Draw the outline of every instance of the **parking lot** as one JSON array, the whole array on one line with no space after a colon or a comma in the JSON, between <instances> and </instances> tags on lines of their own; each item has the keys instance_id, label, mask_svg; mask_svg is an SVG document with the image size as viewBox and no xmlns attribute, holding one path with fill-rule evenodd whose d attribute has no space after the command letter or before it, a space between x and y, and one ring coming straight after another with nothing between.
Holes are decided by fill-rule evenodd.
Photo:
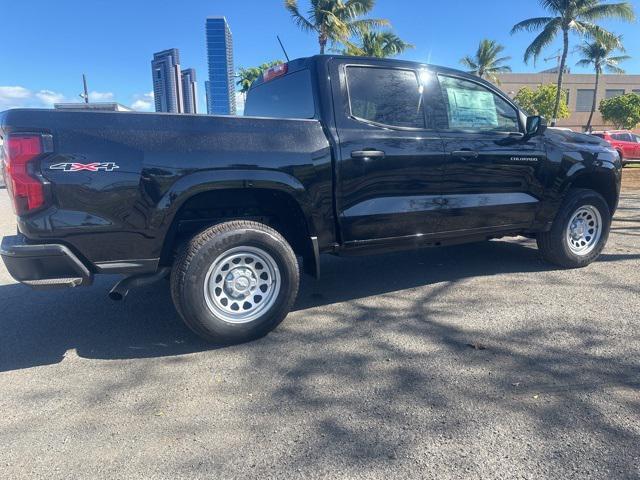
<instances>
[{"instance_id":1,"label":"parking lot","mask_svg":"<svg viewBox=\"0 0 640 480\"><path fill-rule=\"evenodd\" d=\"M584 270L562 271L541 261L532 241L520 239L372 257L323 259L321 281L305 278L295 312L268 338L240 346L214 349L198 340L179 320L170 301L166 282L131 292L125 302L113 303L106 295L116 278L99 278L90 289L36 292L14 282L1 264L0 270L0 478L544 478L640 478L640 169L625 169L625 189L607 248L600 261ZM0 235L14 232L15 226L5 189L0 191Z\"/></svg>"}]
</instances>

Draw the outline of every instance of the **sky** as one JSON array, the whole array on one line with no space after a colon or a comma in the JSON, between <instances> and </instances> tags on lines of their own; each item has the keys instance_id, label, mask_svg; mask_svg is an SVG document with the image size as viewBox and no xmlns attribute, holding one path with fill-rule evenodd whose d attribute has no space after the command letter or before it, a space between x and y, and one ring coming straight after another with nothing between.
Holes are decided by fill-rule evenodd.
<instances>
[{"instance_id":1,"label":"sky","mask_svg":"<svg viewBox=\"0 0 640 480\"><path fill-rule=\"evenodd\" d=\"M81 101L82 74L87 73L91 101L116 101L139 110L153 110L152 85L150 63L154 52L174 47L180 50L182 68L196 68L198 79L200 111L204 112L204 83L207 71L204 23L207 16L226 16L233 33L235 68L252 66L284 57L275 36L279 34L291 59L318 53L317 37L302 31L292 21L281 0L183 0L179 1L119 0L0 0L0 111L14 107L50 107L54 102ZM545 14L537 0L448 0L378 0L370 17L390 19L395 33L416 47L398 58L460 68L459 60L465 55L474 53L481 38L491 38L504 45L514 72L538 71L555 66L556 59L527 65L522 60L523 51L535 36L529 33L509 34L511 27L520 20ZM601 25L623 36L630 60L623 65L627 73L640 74L640 25L608 20ZM572 54L568 62L574 73L589 72L574 66L578 59ZM560 47L560 42L546 50L544 57L552 57ZM306 11L309 0L299 0L301 10ZM632 0L637 13L640 18L640 0ZM573 46L581 39L572 37Z\"/></svg>"}]
</instances>

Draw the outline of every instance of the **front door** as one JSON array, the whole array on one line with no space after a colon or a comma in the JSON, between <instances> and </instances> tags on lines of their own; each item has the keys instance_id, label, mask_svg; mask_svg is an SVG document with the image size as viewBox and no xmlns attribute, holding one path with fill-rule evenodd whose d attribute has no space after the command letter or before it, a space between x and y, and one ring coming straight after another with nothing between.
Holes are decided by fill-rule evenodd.
<instances>
[{"instance_id":1,"label":"front door","mask_svg":"<svg viewBox=\"0 0 640 480\"><path fill-rule=\"evenodd\" d=\"M426 82L435 82L434 75L408 68L404 65L385 62L384 67L371 62L354 59L351 65L332 63L332 78L340 78L339 86L334 83L334 100L339 151L336 173L337 196L336 204L343 240L346 245L364 245L401 237L411 241L438 232L441 216L441 200L440 183L442 179L444 156L442 140L429 126L424 107Z\"/></svg>"},{"instance_id":2,"label":"front door","mask_svg":"<svg viewBox=\"0 0 640 480\"><path fill-rule=\"evenodd\" d=\"M531 224L534 219L543 191L540 172L546 159L543 137L534 137L527 141L523 141L524 126L519 112L502 94L482 83L452 74L438 74L441 96L441 114L437 116L447 158L442 187L444 210L443 230L449 232L465 231L474 232L506 230L525 228Z\"/></svg>"},{"instance_id":3,"label":"front door","mask_svg":"<svg viewBox=\"0 0 640 480\"><path fill-rule=\"evenodd\" d=\"M635 136L630 133L622 132L620 133L615 133L611 134L612 138L617 142L619 148L622 152L623 159L633 159L638 158L638 145Z\"/></svg>"}]
</instances>

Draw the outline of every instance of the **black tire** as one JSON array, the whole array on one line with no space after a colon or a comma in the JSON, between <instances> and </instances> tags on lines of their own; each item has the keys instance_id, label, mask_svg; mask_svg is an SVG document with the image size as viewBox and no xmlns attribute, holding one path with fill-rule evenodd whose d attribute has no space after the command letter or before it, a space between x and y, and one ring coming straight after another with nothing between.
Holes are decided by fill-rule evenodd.
<instances>
[{"instance_id":1,"label":"black tire","mask_svg":"<svg viewBox=\"0 0 640 480\"><path fill-rule=\"evenodd\" d=\"M621 164L623 168L627 166L627 163L624 158L623 152L620 150L618 150L619 155L621 163Z\"/></svg>"},{"instance_id":2,"label":"black tire","mask_svg":"<svg viewBox=\"0 0 640 480\"><path fill-rule=\"evenodd\" d=\"M297 259L290 245L276 230L257 222L238 220L215 225L195 236L175 259L171 277L171 293L175 307L187 326L206 341L218 344L231 344L249 341L262 337L275 328L287 316L297 296L299 285L299 271ZM213 276L211 270L218 265L225 264L232 265L223 273L225 280L220 280L220 286L226 287L228 275L244 266L243 273L249 265L249 258L252 253L263 256L271 266L270 275L279 277L278 287L272 292L269 302L262 305L257 301L253 307L260 309L254 314L258 317L241 323L236 320L225 319L224 315L234 315L233 311L224 313L217 287L211 294L205 293L205 286ZM226 261L227 255L242 255L246 250L247 258L238 259L243 263L238 266ZM242 314L242 297L237 302L225 289L223 296L230 298L241 311L235 315ZM248 294L250 299L261 298L259 291L252 293L248 290L242 294ZM253 259L252 264L268 269ZM255 278L250 274L244 278ZM258 275L260 270L253 272Z\"/></svg>"},{"instance_id":3,"label":"black tire","mask_svg":"<svg viewBox=\"0 0 640 480\"><path fill-rule=\"evenodd\" d=\"M598 258L605 246L609 235L611 223L611 214L608 204L600 194L592 190L586 189L574 189L569 191L554 221L550 231L539 233L537 237L537 244L543 258L547 261L564 268L580 268L588 266ZM602 228L599 238L591 250L582 254L575 254L570 245L570 241L567 237L567 230L574 215L582 207L594 207L600 215Z\"/></svg>"}]
</instances>

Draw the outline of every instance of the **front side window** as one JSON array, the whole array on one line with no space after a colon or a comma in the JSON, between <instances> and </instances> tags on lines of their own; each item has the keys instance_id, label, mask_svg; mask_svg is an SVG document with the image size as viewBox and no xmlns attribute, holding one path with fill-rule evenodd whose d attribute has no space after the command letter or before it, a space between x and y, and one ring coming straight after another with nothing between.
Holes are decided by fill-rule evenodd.
<instances>
[{"instance_id":1,"label":"front side window","mask_svg":"<svg viewBox=\"0 0 640 480\"><path fill-rule=\"evenodd\" d=\"M414 71L410 70L392 69L369 67L349 66L347 70L347 81L351 115L357 119L393 127L412 128L425 128L425 121L422 103L422 88Z\"/></svg>"},{"instance_id":2,"label":"front side window","mask_svg":"<svg viewBox=\"0 0 640 480\"><path fill-rule=\"evenodd\" d=\"M446 107L449 129L456 130L514 132L520 132L519 118L517 110L502 98L487 88L477 83L462 79L440 75L439 77L442 93Z\"/></svg>"}]
</instances>

